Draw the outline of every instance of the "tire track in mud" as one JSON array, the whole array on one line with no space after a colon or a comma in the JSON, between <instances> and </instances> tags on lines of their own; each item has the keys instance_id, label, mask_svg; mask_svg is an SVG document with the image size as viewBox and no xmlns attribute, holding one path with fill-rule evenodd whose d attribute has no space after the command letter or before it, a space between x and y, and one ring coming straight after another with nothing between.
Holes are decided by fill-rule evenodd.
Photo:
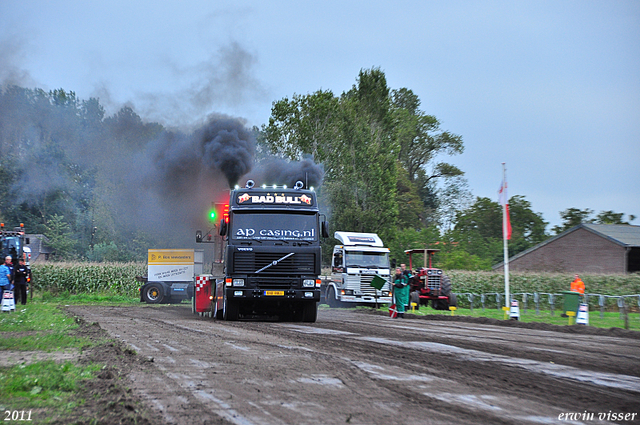
<instances>
[{"instance_id":1,"label":"tire track in mud","mask_svg":"<svg viewBox=\"0 0 640 425\"><path fill-rule=\"evenodd\" d=\"M140 355L153 359L157 373L132 373L133 389L171 424L216 423L255 424L378 423L433 424L456 423L558 423L558 415L567 412L633 411L640 396L640 378L619 372L628 370L628 364L640 364L640 341L509 328L465 323L429 322L417 320L402 321L345 310L320 310L318 322L311 324L268 322L223 322L195 316L184 306L158 307L73 307L72 311L100 324L106 330L132 347ZM596 371L603 362L608 364L604 371ZM588 351L575 348L587 344ZM573 360L577 354L584 356L578 361Z\"/></svg>"}]
</instances>

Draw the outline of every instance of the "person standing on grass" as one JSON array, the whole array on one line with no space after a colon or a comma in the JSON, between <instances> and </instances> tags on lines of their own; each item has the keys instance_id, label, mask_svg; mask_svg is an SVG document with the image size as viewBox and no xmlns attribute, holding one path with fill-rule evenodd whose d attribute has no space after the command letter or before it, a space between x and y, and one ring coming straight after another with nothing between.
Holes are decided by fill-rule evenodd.
<instances>
[{"instance_id":1,"label":"person standing on grass","mask_svg":"<svg viewBox=\"0 0 640 425\"><path fill-rule=\"evenodd\" d=\"M394 294L397 312L399 318L404 318L405 308L409 301L409 275L403 273L399 267L396 272L394 283Z\"/></svg>"},{"instance_id":2,"label":"person standing on grass","mask_svg":"<svg viewBox=\"0 0 640 425\"><path fill-rule=\"evenodd\" d=\"M11 290L12 272L11 263L12 259L11 256L6 256L4 264L0 265L0 303L1 301L5 290L6 291Z\"/></svg>"},{"instance_id":3,"label":"person standing on grass","mask_svg":"<svg viewBox=\"0 0 640 425\"><path fill-rule=\"evenodd\" d=\"M30 269L26 266L24 258L20 258L18 266L14 269L14 280L15 290L17 293L17 300L20 300L21 305L26 305L27 301L27 297L28 279L31 273Z\"/></svg>"}]
</instances>

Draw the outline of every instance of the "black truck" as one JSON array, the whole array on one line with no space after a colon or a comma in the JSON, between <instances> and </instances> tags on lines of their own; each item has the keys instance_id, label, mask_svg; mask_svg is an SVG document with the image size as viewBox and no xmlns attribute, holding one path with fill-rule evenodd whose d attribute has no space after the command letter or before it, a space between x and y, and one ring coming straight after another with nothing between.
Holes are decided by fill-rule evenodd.
<instances>
[{"instance_id":1,"label":"black truck","mask_svg":"<svg viewBox=\"0 0 640 425\"><path fill-rule=\"evenodd\" d=\"M306 189L300 180L291 189L284 186L254 187L254 182L249 180L244 188L237 188L230 191L229 206L219 225L219 233L224 239L223 276L211 275L211 314L218 319L237 320L242 317L276 316L280 319L315 323L321 290L321 238L329 237L327 222L319 212L316 194L312 189ZM197 233L196 240L202 241L202 235Z\"/></svg>"}]
</instances>

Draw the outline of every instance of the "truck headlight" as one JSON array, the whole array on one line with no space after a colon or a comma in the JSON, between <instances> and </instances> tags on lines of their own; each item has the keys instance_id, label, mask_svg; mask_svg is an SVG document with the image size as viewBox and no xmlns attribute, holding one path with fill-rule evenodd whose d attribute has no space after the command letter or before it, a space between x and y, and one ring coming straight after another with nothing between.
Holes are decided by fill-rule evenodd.
<instances>
[{"instance_id":1,"label":"truck headlight","mask_svg":"<svg viewBox=\"0 0 640 425\"><path fill-rule=\"evenodd\" d=\"M315 279L304 279L302 283L303 283L303 287L311 287L311 288L315 287Z\"/></svg>"},{"instance_id":2,"label":"truck headlight","mask_svg":"<svg viewBox=\"0 0 640 425\"><path fill-rule=\"evenodd\" d=\"M245 284L245 283L244 279L240 278L234 278L233 281L233 286L235 287L240 286L244 286Z\"/></svg>"}]
</instances>

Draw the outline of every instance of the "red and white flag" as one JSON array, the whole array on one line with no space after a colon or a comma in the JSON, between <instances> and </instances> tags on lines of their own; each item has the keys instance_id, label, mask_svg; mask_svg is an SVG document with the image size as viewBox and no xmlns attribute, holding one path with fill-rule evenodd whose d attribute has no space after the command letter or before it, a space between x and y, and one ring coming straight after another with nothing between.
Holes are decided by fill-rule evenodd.
<instances>
[{"instance_id":1,"label":"red and white flag","mask_svg":"<svg viewBox=\"0 0 640 425\"><path fill-rule=\"evenodd\" d=\"M502 235L508 240L510 240L512 231L510 219L507 190L507 183L504 179L501 184L500 188L498 192L499 196L499 202L503 207L503 213L506 220L506 235ZM505 230L503 225L503 232Z\"/></svg>"}]
</instances>

